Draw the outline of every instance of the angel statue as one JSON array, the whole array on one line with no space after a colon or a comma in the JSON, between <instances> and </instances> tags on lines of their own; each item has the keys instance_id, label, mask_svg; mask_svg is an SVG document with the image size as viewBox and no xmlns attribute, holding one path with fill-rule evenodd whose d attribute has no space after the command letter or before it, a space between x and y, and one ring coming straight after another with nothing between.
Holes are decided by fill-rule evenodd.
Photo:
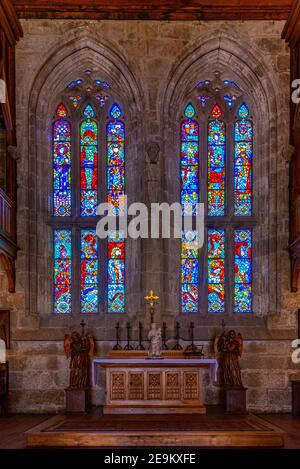
<instances>
[{"instance_id":1,"label":"angel statue","mask_svg":"<svg viewBox=\"0 0 300 469\"><path fill-rule=\"evenodd\" d=\"M148 339L150 340L149 357L150 358L159 358L161 357L162 345L162 341L161 328L156 328L156 324L152 322L151 328L148 334Z\"/></svg>"},{"instance_id":2,"label":"angel statue","mask_svg":"<svg viewBox=\"0 0 300 469\"><path fill-rule=\"evenodd\" d=\"M81 336L78 332L74 332L70 335L65 335L64 340L64 350L68 360L70 357L70 376L69 389L86 389L89 385L89 379L90 359L93 355L94 349L94 340L92 336L82 333Z\"/></svg>"},{"instance_id":3,"label":"angel statue","mask_svg":"<svg viewBox=\"0 0 300 469\"><path fill-rule=\"evenodd\" d=\"M242 379L241 380L240 358L242 354L243 348L243 341L242 337L240 333L236 334L236 333L233 329L228 332L224 331L216 338L215 345L215 350L219 355L219 363L221 370L221 380L223 385L227 387L234 387L243 388Z\"/></svg>"}]
</instances>

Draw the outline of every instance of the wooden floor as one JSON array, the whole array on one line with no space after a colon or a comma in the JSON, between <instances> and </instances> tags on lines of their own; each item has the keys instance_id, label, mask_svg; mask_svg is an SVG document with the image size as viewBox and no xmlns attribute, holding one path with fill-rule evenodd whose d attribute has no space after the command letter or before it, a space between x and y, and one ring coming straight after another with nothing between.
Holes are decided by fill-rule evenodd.
<instances>
[{"instance_id":1,"label":"wooden floor","mask_svg":"<svg viewBox=\"0 0 300 469\"><path fill-rule=\"evenodd\" d=\"M63 437L72 432L78 442L78 436L83 433L85 438L94 446L93 439L93 434L105 431L109 433L113 429L117 430L118 434L130 431L140 433L142 423L140 416L133 416L125 421L123 416L113 416L115 420L112 423L112 416L103 418L101 423L101 415L96 411L84 418L59 416L51 417L44 415L14 415L0 418L0 449L26 448L26 432L41 424L44 429L48 429L47 433L43 432L47 442L49 436L55 436L57 432L57 426L61 428L59 432ZM274 425L284 432L284 448L300 448L300 417L294 417L289 414L276 414L260 415L258 419L253 416L241 420L230 417L222 417L217 413L208 413L208 416L196 416L192 420L190 415L187 420L180 417L180 423L173 417L168 416L168 428L166 428L167 422L158 422L157 417L146 421L148 431L151 420L151 431L155 431L164 424L165 429L169 435L180 428L180 441L183 445L182 435L186 433L189 441L199 429L200 423L204 432L224 433L236 429L240 435L258 430L270 432ZM211 433L211 440L209 446L216 446ZM169 445L174 446L174 438ZM42 447L48 446L44 440ZM120 445L114 443L113 447L120 447Z\"/></svg>"},{"instance_id":2,"label":"wooden floor","mask_svg":"<svg viewBox=\"0 0 300 469\"><path fill-rule=\"evenodd\" d=\"M0 417L0 449L19 449L26 448L26 443L25 432L31 428L50 418L46 415L17 414L6 417Z\"/></svg>"}]
</instances>

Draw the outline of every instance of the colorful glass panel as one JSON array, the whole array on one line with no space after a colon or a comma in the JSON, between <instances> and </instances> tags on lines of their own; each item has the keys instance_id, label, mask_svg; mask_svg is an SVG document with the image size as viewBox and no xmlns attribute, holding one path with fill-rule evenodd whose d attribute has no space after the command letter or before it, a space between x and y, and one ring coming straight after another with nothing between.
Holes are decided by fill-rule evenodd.
<instances>
[{"instance_id":1,"label":"colorful glass panel","mask_svg":"<svg viewBox=\"0 0 300 469\"><path fill-rule=\"evenodd\" d=\"M109 100L109 96L107 95L106 95L99 94L95 96L96 100L99 102L100 106L100 107L104 107L105 103Z\"/></svg>"},{"instance_id":2,"label":"colorful glass panel","mask_svg":"<svg viewBox=\"0 0 300 469\"><path fill-rule=\"evenodd\" d=\"M208 186L207 190L208 196L208 207L207 211L209 216L225 216L225 152L226 144L225 123L219 120L222 114L219 106L215 105L212 110L211 115L213 118L208 125Z\"/></svg>"},{"instance_id":3,"label":"colorful glass panel","mask_svg":"<svg viewBox=\"0 0 300 469\"><path fill-rule=\"evenodd\" d=\"M199 127L197 121L192 119L196 113L194 106L192 104L188 104L183 112L186 119L182 121L181 128L181 193L182 215L196 215L196 205L199 201ZM181 310L185 313L194 312L198 311L199 292L198 281L198 272L199 270L198 259L197 231L189 231L183 233L181 241Z\"/></svg>"},{"instance_id":4,"label":"colorful glass panel","mask_svg":"<svg viewBox=\"0 0 300 469\"><path fill-rule=\"evenodd\" d=\"M208 312L225 312L225 290L224 286L225 282L225 231L222 229L208 229L208 245L207 249L208 253Z\"/></svg>"},{"instance_id":5,"label":"colorful glass panel","mask_svg":"<svg viewBox=\"0 0 300 469\"><path fill-rule=\"evenodd\" d=\"M221 117L222 113L220 108L219 105L216 104L213 108L211 112L211 116L215 119Z\"/></svg>"},{"instance_id":6,"label":"colorful glass panel","mask_svg":"<svg viewBox=\"0 0 300 469\"><path fill-rule=\"evenodd\" d=\"M189 119L191 119L195 116L196 112L196 111L193 105L192 104L188 104L185 109L184 112L184 116Z\"/></svg>"},{"instance_id":7,"label":"colorful glass panel","mask_svg":"<svg viewBox=\"0 0 300 469\"><path fill-rule=\"evenodd\" d=\"M96 122L91 119L95 115L91 106L87 105L84 111L84 115L88 118L81 123L80 130L80 208L81 216L95 216L98 200L98 127Z\"/></svg>"},{"instance_id":8,"label":"colorful glass panel","mask_svg":"<svg viewBox=\"0 0 300 469\"><path fill-rule=\"evenodd\" d=\"M123 112L118 104L114 103L110 111L110 115L113 120L108 123L107 128L107 192L108 202L111 206L110 213L116 216L122 215L122 204L124 203L125 189L125 126L119 119ZM108 234L108 273L108 312L112 312L121 313L125 311L125 243L123 234L121 230L116 230Z\"/></svg>"},{"instance_id":9,"label":"colorful glass panel","mask_svg":"<svg viewBox=\"0 0 300 469\"><path fill-rule=\"evenodd\" d=\"M235 83L237 82L231 81L230 81L226 79L227 80L223 80L223 83L226 85L232 86L238 88L240 87Z\"/></svg>"},{"instance_id":10,"label":"colorful glass panel","mask_svg":"<svg viewBox=\"0 0 300 469\"><path fill-rule=\"evenodd\" d=\"M234 102L237 98L235 95L229 96L231 95L224 95L223 97L225 101L230 108L232 107Z\"/></svg>"},{"instance_id":11,"label":"colorful glass panel","mask_svg":"<svg viewBox=\"0 0 300 469\"><path fill-rule=\"evenodd\" d=\"M82 96L80 95L69 95L68 97L69 99L72 103L75 108L77 107L79 102L82 98Z\"/></svg>"},{"instance_id":12,"label":"colorful glass panel","mask_svg":"<svg viewBox=\"0 0 300 469\"><path fill-rule=\"evenodd\" d=\"M252 231L249 229L236 229L234 232L234 306L234 312L250 313L252 309Z\"/></svg>"},{"instance_id":13,"label":"colorful glass panel","mask_svg":"<svg viewBox=\"0 0 300 469\"><path fill-rule=\"evenodd\" d=\"M122 111L120 107L117 103L114 103L110 111L110 114L111 118L116 119L117 119L122 115Z\"/></svg>"},{"instance_id":14,"label":"colorful glass panel","mask_svg":"<svg viewBox=\"0 0 300 469\"><path fill-rule=\"evenodd\" d=\"M253 144L253 126L252 121L248 119L249 114L249 110L245 103L240 106L238 111L238 115L240 119L236 121L234 131L235 146L234 149L234 214L237 216L251 216L252 212L252 166Z\"/></svg>"},{"instance_id":15,"label":"colorful glass panel","mask_svg":"<svg viewBox=\"0 0 300 469\"><path fill-rule=\"evenodd\" d=\"M182 122L181 129L181 203L183 207L183 214L196 214L196 208L195 204L199 201L199 179L198 175L199 169L199 129L198 124L195 120L187 119ZM194 115L194 109L192 105L188 105L189 109L185 109L185 115L189 114Z\"/></svg>"},{"instance_id":16,"label":"colorful glass panel","mask_svg":"<svg viewBox=\"0 0 300 469\"><path fill-rule=\"evenodd\" d=\"M211 96L207 95L199 95L197 98L200 102L202 108L205 108L207 103L208 103L209 99L211 99Z\"/></svg>"},{"instance_id":17,"label":"colorful glass panel","mask_svg":"<svg viewBox=\"0 0 300 469\"><path fill-rule=\"evenodd\" d=\"M52 128L52 147L53 169L53 212L54 216L71 216L71 125L66 117L67 113L65 106L61 104L58 107L56 111L56 115L61 117L54 121Z\"/></svg>"},{"instance_id":18,"label":"colorful glass panel","mask_svg":"<svg viewBox=\"0 0 300 469\"><path fill-rule=\"evenodd\" d=\"M105 87L110 88L110 84L108 82L97 79L96 81L95 79L95 83L96 85Z\"/></svg>"},{"instance_id":19,"label":"colorful glass panel","mask_svg":"<svg viewBox=\"0 0 300 469\"><path fill-rule=\"evenodd\" d=\"M188 231L183 233L181 244L181 308L183 313L198 312L198 306L199 296L198 277L199 266L198 263L198 252L197 231Z\"/></svg>"},{"instance_id":20,"label":"colorful glass panel","mask_svg":"<svg viewBox=\"0 0 300 469\"><path fill-rule=\"evenodd\" d=\"M62 104L59 104L56 110L56 116L59 117L67 117L67 110L64 104L60 103Z\"/></svg>"},{"instance_id":21,"label":"colorful glass panel","mask_svg":"<svg viewBox=\"0 0 300 469\"><path fill-rule=\"evenodd\" d=\"M54 238L54 312L57 314L66 314L71 313L71 295L72 273L72 251L71 230L63 229L58 229L53 232Z\"/></svg>"},{"instance_id":22,"label":"colorful glass panel","mask_svg":"<svg viewBox=\"0 0 300 469\"><path fill-rule=\"evenodd\" d=\"M95 117L95 113L91 105L89 103L85 108L83 112L84 116L87 118L91 118Z\"/></svg>"},{"instance_id":23,"label":"colorful glass panel","mask_svg":"<svg viewBox=\"0 0 300 469\"><path fill-rule=\"evenodd\" d=\"M96 313L98 310L98 243L95 229L82 229L80 238L81 242L80 269L80 283L81 287L80 291L81 305L81 313Z\"/></svg>"},{"instance_id":24,"label":"colorful glass panel","mask_svg":"<svg viewBox=\"0 0 300 469\"><path fill-rule=\"evenodd\" d=\"M198 87L202 87L209 84L210 82L210 80L203 80L205 81L201 81L195 86Z\"/></svg>"},{"instance_id":25,"label":"colorful glass panel","mask_svg":"<svg viewBox=\"0 0 300 469\"><path fill-rule=\"evenodd\" d=\"M67 86L68 88L72 88L76 86L78 86L82 84L82 80L80 79L76 79L78 80L71 81Z\"/></svg>"}]
</instances>

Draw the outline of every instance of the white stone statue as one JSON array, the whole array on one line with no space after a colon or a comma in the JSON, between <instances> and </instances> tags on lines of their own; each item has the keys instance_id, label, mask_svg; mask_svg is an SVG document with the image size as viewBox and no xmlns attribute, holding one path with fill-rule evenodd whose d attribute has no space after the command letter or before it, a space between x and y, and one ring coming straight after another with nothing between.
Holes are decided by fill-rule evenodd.
<instances>
[{"instance_id":1,"label":"white stone statue","mask_svg":"<svg viewBox=\"0 0 300 469\"><path fill-rule=\"evenodd\" d=\"M149 358L161 358L162 346L162 341L161 328L156 328L156 324L152 322L151 328L148 334L148 339L151 341L149 350L148 354Z\"/></svg>"}]
</instances>

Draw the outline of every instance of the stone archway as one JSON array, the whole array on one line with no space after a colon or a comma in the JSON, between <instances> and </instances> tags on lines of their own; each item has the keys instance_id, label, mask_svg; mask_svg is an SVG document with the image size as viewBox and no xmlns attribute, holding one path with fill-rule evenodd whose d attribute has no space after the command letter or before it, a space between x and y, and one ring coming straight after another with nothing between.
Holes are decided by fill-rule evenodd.
<instances>
[{"instance_id":1,"label":"stone archway","mask_svg":"<svg viewBox=\"0 0 300 469\"><path fill-rule=\"evenodd\" d=\"M184 101L199 81L209 78L214 70L221 70L227 78L237 82L252 104L254 119L258 130L255 143L256 149L256 159L254 165L254 176L256 183L256 202L259 206L260 219L256 231L256 249L257 257L254 261L254 267L261 280L256 286L254 309L256 316L264 316L270 313L278 313L280 306L278 299L278 286L280 282L280 272L277 268L278 256L277 221L277 204L279 195L277 189L277 174L279 170L280 158L279 142L277 128L283 125L287 111L284 105L284 97L271 62L267 61L260 50L250 48L246 37L236 36L221 31L217 34L198 38L197 44L189 45L183 52L171 71L166 89L161 97L161 112L165 119L169 119L171 125L165 127L164 141L169 143L163 150L165 155L164 170L166 191L173 201L179 199L179 188L174 185L180 167L174 163L174 154L178 155L178 126L180 111ZM178 310L174 288L177 281L176 277L179 267L174 260L174 247L165 246L168 253L164 288L167 301L166 310ZM168 294L170 284L174 286L172 293ZM268 272L275 272L271 277ZM179 298L179 291L175 292Z\"/></svg>"},{"instance_id":2,"label":"stone archway","mask_svg":"<svg viewBox=\"0 0 300 469\"><path fill-rule=\"evenodd\" d=\"M29 207L31 220L28 220L29 232L27 250L28 259L27 296L26 307L27 313L34 315L40 314L45 316L49 315L49 308L51 296L49 289L49 268L51 261L49 257L50 248L49 243L49 230L45 223L47 216L48 206L47 199L50 189L49 169L50 159L44 156L50 155L51 149L49 141L49 124L51 120L55 101L63 85L74 79L79 70L91 69L99 71L104 80L109 81L116 96L120 97L121 102L126 110L128 146L127 145L128 175L127 186L134 192L136 183L132 168L142 166L140 158L143 139L142 122L137 119L138 114L143 106L143 99L139 84L120 55L96 37L92 37L84 31L79 33L63 46L55 51L45 63L36 77L30 93L28 121L29 127L29 139L28 170L30 185L28 192ZM132 255L128 257L128 264L127 269L129 273L127 281L128 291L133 286L139 285L140 279L140 268L136 268L139 262L138 250L128 246ZM137 311L139 298L135 291L128 299L131 311Z\"/></svg>"}]
</instances>

